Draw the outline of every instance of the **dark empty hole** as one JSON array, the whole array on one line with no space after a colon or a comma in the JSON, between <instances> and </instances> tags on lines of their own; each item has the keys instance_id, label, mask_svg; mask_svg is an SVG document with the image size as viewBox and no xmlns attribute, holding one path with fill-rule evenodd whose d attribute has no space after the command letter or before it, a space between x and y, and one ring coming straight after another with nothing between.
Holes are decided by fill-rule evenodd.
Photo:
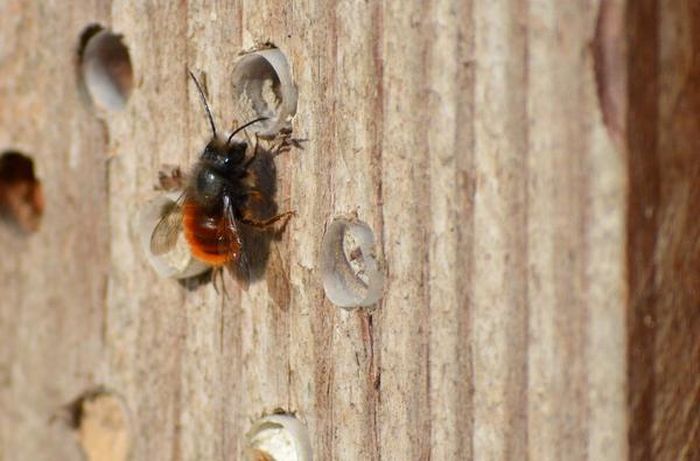
<instances>
[{"instance_id":1,"label":"dark empty hole","mask_svg":"<svg viewBox=\"0 0 700 461\"><path fill-rule=\"evenodd\" d=\"M41 184L35 175L33 162L31 158L17 151L6 151L0 157L0 217L13 223L25 232L33 232L38 230L44 208L44 199Z\"/></svg>"},{"instance_id":2,"label":"dark empty hole","mask_svg":"<svg viewBox=\"0 0 700 461\"><path fill-rule=\"evenodd\" d=\"M90 39L100 32L104 30L102 26L98 24L92 24L84 29L80 36L80 39L78 53L79 61L82 62L86 46Z\"/></svg>"},{"instance_id":3,"label":"dark empty hole","mask_svg":"<svg viewBox=\"0 0 700 461\"><path fill-rule=\"evenodd\" d=\"M124 108L133 88L133 71L129 52L122 40L122 36L114 33L97 25L91 25L81 34L79 56L81 72L85 86L95 105L110 110L118 110Z\"/></svg>"}]
</instances>

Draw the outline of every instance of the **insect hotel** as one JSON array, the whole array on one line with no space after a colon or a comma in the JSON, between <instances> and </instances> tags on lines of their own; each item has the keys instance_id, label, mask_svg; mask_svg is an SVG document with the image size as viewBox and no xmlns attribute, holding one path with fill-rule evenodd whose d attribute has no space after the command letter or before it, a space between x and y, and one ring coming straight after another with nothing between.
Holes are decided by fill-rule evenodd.
<instances>
[{"instance_id":1,"label":"insect hotel","mask_svg":"<svg viewBox=\"0 0 700 461\"><path fill-rule=\"evenodd\" d=\"M55 2L4 0L0 8L0 461L21 460L616 460L700 460L700 102L700 11L695 2L646 0L479 0L385 1Z\"/></svg>"}]
</instances>

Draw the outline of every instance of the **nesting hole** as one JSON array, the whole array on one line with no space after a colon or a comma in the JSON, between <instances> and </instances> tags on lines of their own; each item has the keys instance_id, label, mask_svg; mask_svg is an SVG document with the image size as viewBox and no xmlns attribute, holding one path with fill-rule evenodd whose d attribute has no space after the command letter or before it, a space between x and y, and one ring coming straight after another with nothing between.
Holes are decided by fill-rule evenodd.
<instances>
[{"instance_id":1,"label":"nesting hole","mask_svg":"<svg viewBox=\"0 0 700 461\"><path fill-rule=\"evenodd\" d=\"M247 435L247 460L252 461L312 461L311 445L307 428L292 414L275 414L258 419Z\"/></svg>"},{"instance_id":2,"label":"nesting hole","mask_svg":"<svg viewBox=\"0 0 700 461\"><path fill-rule=\"evenodd\" d=\"M321 267L324 289L329 300L340 307L349 308L373 305L380 299L383 291L384 279L376 253L374 233L367 224L354 218L339 218L331 222L327 229L322 242L321 257Z\"/></svg>"},{"instance_id":3,"label":"nesting hole","mask_svg":"<svg viewBox=\"0 0 700 461\"><path fill-rule=\"evenodd\" d=\"M114 33L97 25L92 25L85 30L80 38L81 46L79 54L81 71L84 84L94 104L101 108L109 110L119 110L124 108L132 91L134 82L133 71L129 52L122 40L122 36Z\"/></svg>"},{"instance_id":4,"label":"nesting hole","mask_svg":"<svg viewBox=\"0 0 700 461\"><path fill-rule=\"evenodd\" d=\"M7 151L0 155L0 216L3 220L11 223L19 228L22 232L30 233L38 230L44 210L44 198L41 184L35 175L33 161L29 156L17 151Z\"/></svg>"},{"instance_id":5,"label":"nesting hole","mask_svg":"<svg viewBox=\"0 0 700 461\"><path fill-rule=\"evenodd\" d=\"M156 227L172 207L176 206L177 201L180 196L180 192L167 192L144 204L141 208L136 222L138 235L144 252L150 264L160 276L184 280L195 278L205 273L210 269L207 265L196 260L192 255L188 245L182 233L178 235L177 242L170 252L155 255L151 248L151 241Z\"/></svg>"},{"instance_id":6,"label":"nesting hole","mask_svg":"<svg viewBox=\"0 0 700 461\"><path fill-rule=\"evenodd\" d=\"M235 65L232 77L233 81L235 102L238 112L247 119L262 117L269 117L266 121L251 127L260 136L264 138L271 138L281 133L291 133L292 126L291 121L296 112L297 102L297 90L292 78L290 67L284 54L277 47L252 52L241 56Z\"/></svg>"},{"instance_id":7,"label":"nesting hole","mask_svg":"<svg viewBox=\"0 0 700 461\"><path fill-rule=\"evenodd\" d=\"M69 426L73 429L87 461L124 461L128 460L131 444L131 438L128 421L128 415L124 404L120 398L114 394L103 389L97 389L86 392L64 407L64 417Z\"/></svg>"}]
</instances>

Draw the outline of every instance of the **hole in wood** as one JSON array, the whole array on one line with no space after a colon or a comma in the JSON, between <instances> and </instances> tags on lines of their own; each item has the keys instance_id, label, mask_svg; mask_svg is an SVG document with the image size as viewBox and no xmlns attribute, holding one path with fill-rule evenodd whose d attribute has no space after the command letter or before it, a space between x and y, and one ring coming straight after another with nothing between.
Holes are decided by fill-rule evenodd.
<instances>
[{"instance_id":1,"label":"hole in wood","mask_svg":"<svg viewBox=\"0 0 700 461\"><path fill-rule=\"evenodd\" d=\"M0 157L0 217L14 225L24 232L30 233L38 230L44 210L44 198L41 184L35 175L33 162L31 158L17 151L6 151Z\"/></svg>"},{"instance_id":2,"label":"hole in wood","mask_svg":"<svg viewBox=\"0 0 700 461\"><path fill-rule=\"evenodd\" d=\"M384 282L384 276L380 269L376 254L374 233L365 223L354 218L337 218L328 226L322 242L321 257L321 269L324 288L326 295L330 301L340 307L351 308L375 304L381 298Z\"/></svg>"},{"instance_id":3,"label":"hole in wood","mask_svg":"<svg viewBox=\"0 0 700 461\"><path fill-rule=\"evenodd\" d=\"M64 417L69 425L73 429L87 460L92 461L124 461L128 459L131 443L127 412L122 400L117 396L102 389L87 391L65 407Z\"/></svg>"},{"instance_id":4,"label":"hole in wood","mask_svg":"<svg viewBox=\"0 0 700 461\"><path fill-rule=\"evenodd\" d=\"M312 461L311 445L307 429L296 417L290 414L275 414L261 418L255 422L252 428L247 435L247 458L251 461Z\"/></svg>"},{"instance_id":5,"label":"hole in wood","mask_svg":"<svg viewBox=\"0 0 700 461\"><path fill-rule=\"evenodd\" d=\"M138 234L143 249L150 264L160 276L178 279L186 279L198 276L208 271L210 267L194 258L182 232L178 237L177 244L169 251L160 255L155 255L151 249L151 241L154 230L163 217L170 208L176 205L181 192L171 192L155 198L147 203L141 208L138 220Z\"/></svg>"},{"instance_id":6,"label":"hole in wood","mask_svg":"<svg viewBox=\"0 0 700 461\"><path fill-rule=\"evenodd\" d=\"M81 36L81 48L79 54L81 71L85 86L94 104L98 107L109 110L120 110L125 106L133 88L133 71L130 57L127 47L123 44L121 35L115 34L97 25L92 25L85 30Z\"/></svg>"},{"instance_id":7,"label":"hole in wood","mask_svg":"<svg viewBox=\"0 0 700 461\"><path fill-rule=\"evenodd\" d=\"M277 47L252 52L244 55L237 61L233 73L234 98L238 114L245 120L268 116L269 120L251 127L260 137L271 138L281 133L289 133L292 129L291 120L296 113L297 103L297 90L292 78L290 67L284 54Z\"/></svg>"}]
</instances>

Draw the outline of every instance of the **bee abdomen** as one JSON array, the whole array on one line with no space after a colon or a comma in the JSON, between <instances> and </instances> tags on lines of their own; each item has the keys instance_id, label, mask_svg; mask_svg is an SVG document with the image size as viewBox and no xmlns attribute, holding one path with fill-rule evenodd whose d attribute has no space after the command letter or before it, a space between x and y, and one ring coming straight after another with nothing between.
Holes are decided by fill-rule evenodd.
<instances>
[{"instance_id":1,"label":"bee abdomen","mask_svg":"<svg viewBox=\"0 0 700 461\"><path fill-rule=\"evenodd\" d=\"M191 249L193 256L202 261L213 266L222 266L238 256L239 246L237 241L226 228L226 224L222 216L207 214L203 209L192 202L185 202L183 209L183 227L185 237Z\"/></svg>"}]
</instances>

